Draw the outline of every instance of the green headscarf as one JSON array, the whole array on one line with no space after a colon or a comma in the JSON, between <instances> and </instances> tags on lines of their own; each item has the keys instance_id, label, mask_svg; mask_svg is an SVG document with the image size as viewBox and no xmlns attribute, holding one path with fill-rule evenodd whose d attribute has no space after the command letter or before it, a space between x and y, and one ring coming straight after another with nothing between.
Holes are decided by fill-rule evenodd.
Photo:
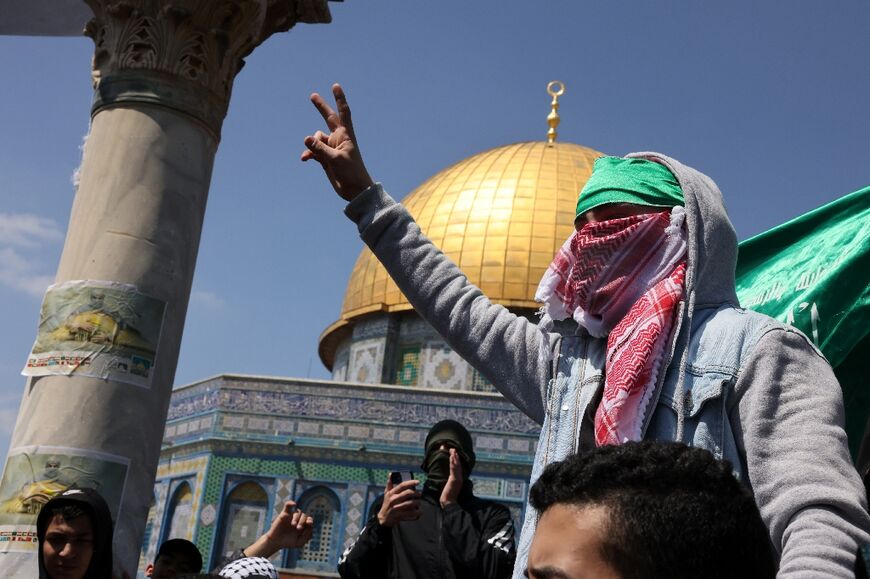
<instances>
[{"instance_id":1,"label":"green headscarf","mask_svg":"<svg viewBox=\"0 0 870 579\"><path fill-rule=\"evenodd\" d=\"M669 169L660 163L638 158L602 157L595 160L592 174L580 193L576 210L576 217L589 210L605 204L626 203L646 206L667 208L684 205L684 198L680 185Z\"/></svg>"}]
</instances>

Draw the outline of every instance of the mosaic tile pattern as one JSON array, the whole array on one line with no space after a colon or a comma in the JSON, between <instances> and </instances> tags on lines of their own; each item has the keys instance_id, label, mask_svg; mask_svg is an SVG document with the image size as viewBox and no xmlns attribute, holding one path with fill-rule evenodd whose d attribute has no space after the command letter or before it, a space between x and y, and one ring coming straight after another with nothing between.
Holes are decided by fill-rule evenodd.
<instances>
[{"instance_id":1,"label":"mosaic tile pattern","mask_svg":"<svg viewBox=\"0 0 870 579\"><path fill-rule=\"evenodd\" d=\"M448 348L443 342L437 341L427 343L421 369L424 387L453 390L468 390L467 377L468 364L457 354Z\"/></svg>"},{"instance_id":2,"label":"mosaic tile pattern","mask_svg":"<svg viewBox=\"0 0 870 579\"><path fill-rule=\"evenodd\" d=\"M206 383L200 388L183 393L173 392L172 397L172 403L169 410L168 420L172 420L184 416L191 416L213 410L217 407L218 401L218 390L216 383L213 388L212 383Z\"/></svg>"},{"instance_id":3,"label":"mosaic tile pattern","mask_svg":"<svg viewBox=\"0 0 870 579\"><path fill-rule=\"evenodd\" d=\"M400 347L398 354L398 362L395 380L396 384L407 386L416 386L418 383L420 368L420 352L421 350L419 346L412 346L410 347Z\"/></svg>"},{"instance_id":4,"label":"mosaic tile pattern","mask_svg":"<svg viewBox=\"0 0 870 579\"><path fill-rule=\"evenodd\" d=\"M399 344L397 370L394 383L402 385L413 385L422 388L433 388L445 390L467 390L471 388L468 379L470 366L457 354L451 350L431 326L413 314L399 314L395 316L401 323L397 339ZM412 372L413 379L408 378Z\"/></svg>"},{"instance_id":5,"label":"mosaic tile pattern","mask_svg":"<svg viewBox=\"0 0 870 579\"><path fill-rule=\"evenodd\" d=\"M496 392L490 381L485 378L480 372L475 369L471 368L472 372L471 382L471 386L470 390L476 392Z\"/></svg>"},{"instance_id":6,"label":"mosaic tile pattern","mask_svg":"<svg viewBox=\"0 0 870 579\"><path fill-rule=\"evenodd\" d=\"M367 486L355 484L348 486L348 498L346 508L344 537L339 550L342 551L350 545L359 533L364 525L365 521L366 498Z\"/></svg>"},{"instance_id":7,"label":"mosaic tile pattern","mask_svg":"<svg viewBox=\"0 0 870 579\"><path fill-rule=\"evenodd\" d=\"M398 436L399 441L413 445L422 447L425 440L425 432L422 430L413 430L399 429Z\"/></svg>"},{"instance_id":8,"label":"mosaic tile pattern","mask_svg":"<svg viewBox=\"0 0 870 579\"><path fill-rule=\"evenodd\" d=\"M471 429L494 431L500 433L513 432L537 435L540 428L503 399L460 398L422 391L412 397L406 393L383 390L364 393L359 387L331 388L320 384L309 386L298 383L297 388L260 390L225 386L219 390L215 408L225 413L220 423L223 428L245 428L245 421L231 413L264 414L283 417L289 416L300 417L333 418L343 420L366 420L381 422L387 417L394 424L414 424L427 427L445 417L451 417L461 421ZM177 402L173 400L173 410L178 414Z\"/></svg>"},{"instance_id":9,"label":"mosaic tile pattern","mask_svg":"<svg viewBox=\"0 0 870 579\"><path fill-rule=\"evenodd\" d=\"M473 477L475 494L482 497L501 497L501 481L497 479L485 479Z\"/></svg>"},{"instance_id":10,"label":"mosaic tile pattern","mask_svg":"<svg viewBox=\"0 0 870 579\"><path fill-rule=\"evenodd\" d=\"M360 320L354 325L352 337L355 341L359 340L384 337L392 330L394 330L393 325L388 317L375 316Z\"/></svg>"},{"instance_id":11,"label":"mosaic tile pattern","mask_svg":"<svg viewBox=\"0 0 870 579\"><path fill-rule=\"evenodd\" d=\"M504 496L508 498L520 500L525 500L526 496L527 483L523 481L513 480L505 480Z\"/></svg>"},{"instance_id":12,"label":"mosaic tile pattern","mask_svg":"<svg viewBox=\"0 0 870 579\"><path fill-rule=\"evenodd\" d=\"M272 515L272 519L278 516L284 508L284 504L289 500L294 500L295 496L295 479L291 478L276 478L274 482L275 487L273 512Z\"/></svg>"},{"instance_id":13,"label":"mosaic tile pattern","mask_svg":"<svg viewBox=\"0 0 870 579\"><path fill-rule=\"evenodd\" d=\"M401 313L396 315L400 321L398 333L398 341L406 343L416 342L419 343L432 340L439 340L440 337L431 326L415 313Z\"/></svg>"},{"instance_id":14,"label":"mosaic tile pattern","mask_svg":"<svg viewBox=\"0 0 870 579\"><path fill-rule=\"evenodd\" d=\"M203 526L208 526L213 525L217 518L217 512L215 504L206 504L202 509L200 513L200 524Z\"/></svg>"},{"instance_id":15,"label":"mosaic tile pattern","mask_svg":"<svg viewBox=\"0 0 870 579\"><path fill-rule=\"evenodd\" d=\"M340 418L355 420L383 420L382 407L373 413L370 406L374 403L387 403L393 406L421 407L426 411L391 419L396 423L424 424L438 415L437 407L461 420L472 429L537 434L541 428L526 417L500 396L482 397L459 393L448 395L417 390L411 398L407 392L387 387L377 387L364 390L350 384L316 381L269 379L229 375L181 388L173 393L169 411L169 420L171 425L195 413L220 411L289 416L310 416Z\"/></svg>"},{"instance_id":16,"label":"mosaic tile pattern","mask_svg":"<svg viewBox=\"0 0 870 579\"><path fill-rule=\"evenodd\" d=\"M350 346L349 341L344 341L337 347L332 373L332 379L336 381L344 381L348 380L348 371L350 351Z\"/></svg>"},{"instance_id":17,"label":"mosaic tile pattern","mask_svg":"<svg viewBox=\"0 0 870 579\"><path fill-rule=\"evenodd\" d=\"M375 338L353 342L350 348L350 359L348 369L348 377L356 382L365 383L382 383L383 362L385 343L384 338Z\"/></svg>"},{"instance_id":18,"label":"mosaic tile pattern","mask_svg":"<svg viewBox=\"0 0 870 579\"><path fill-rule=\"evenodd\" d=\"M341 416L331 419L326 414L318 418L296 419L285 417L266 417L262 415L226 414L221 417L222 426L214 431L213 436L242 442L246 440L275 443L283 446L290 442L306 445L325 445L352 450L365 446L371 450L416 454L420 451L425 435L432 423L444 418L463 419L445 408L431 408L435 415L424 421L418 416L430 409L424 406L408 407L401 405L377 404L381 411L377 421L351 422ZM534 444L533 437L525 435L508 435L490 434L472 430L472 434L480 461L495 461L502 463L506 460L518 465L530 464L533 456ZM461 413L481 423L491 416L490 412L481 409L464 408ZM408 420L408 424L384 424L384 419L410 417L416 415L416 420ZM248 428L252 418L256 420L254 429ZM227 428L222 424L231 424L234 428ZM425 422L414 426L413 422Z\"/></svg>"}]
</instances>

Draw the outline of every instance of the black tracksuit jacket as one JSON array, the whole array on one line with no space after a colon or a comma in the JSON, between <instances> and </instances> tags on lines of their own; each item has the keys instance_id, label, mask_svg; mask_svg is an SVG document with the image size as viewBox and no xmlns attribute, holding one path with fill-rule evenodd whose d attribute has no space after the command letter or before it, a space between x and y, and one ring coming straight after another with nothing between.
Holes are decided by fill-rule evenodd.
<instances>
[{"instance_id":1,"label":"black tracksuit jacket","mask_svg":"<svg viewBox=\"0 0 870 579\"><path fill-rule=\"evenodd\" d=\"M425 486L420 498L421 516L418 520L402 522L391 528L383 527L378 523L377 515L384 497L378 498L370 509L371 516L355 542L344 551L338 567L341 578L349 579L498 579L511 577L515 558L514 526L508 509L501 504L475 497L469 484L462 491L456 503L442 510L439 502L440 490Z\"/></svg>"}]
</instances>

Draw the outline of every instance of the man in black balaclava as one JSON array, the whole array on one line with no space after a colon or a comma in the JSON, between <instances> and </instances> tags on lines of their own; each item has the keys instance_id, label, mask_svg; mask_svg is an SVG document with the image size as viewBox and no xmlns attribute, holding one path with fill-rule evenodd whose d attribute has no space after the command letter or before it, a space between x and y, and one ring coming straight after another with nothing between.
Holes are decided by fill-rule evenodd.
<instances>
[{"instance_id":1,"label":"man in black balaclava","mask_svg":"<svg viewBox=\"0 0 870 579\"><path fill-rule=\"evenodd\" d=\"M427 476L422 492L417 492L418 480L410 480L395 484L389 479L385 494L374 502L370 510L371 516L355 542L345 550L339 563L339 574L345 579L381 578L422 579L432 578L445 579L496 579L510 576L515 557L514 529L509 510L501 504L474 497L473 484L469 477L476 460L471 437L466 428L454 420L445 420L433 425L426 438L422 468Z\"/></svg>"},{"instance_id":2,"label":"man in black balaclava","mask_svg":"<svg viewBox=\"0 0 870 579\"><path fill-rule=\"evenodd\" d=\"M39 579L108 579L112 577L113 563L112 548L113 524L109 508L99 492L86 488L70 488L49 500L40 511L37 522Z\"/></svg>"}]
</instances>

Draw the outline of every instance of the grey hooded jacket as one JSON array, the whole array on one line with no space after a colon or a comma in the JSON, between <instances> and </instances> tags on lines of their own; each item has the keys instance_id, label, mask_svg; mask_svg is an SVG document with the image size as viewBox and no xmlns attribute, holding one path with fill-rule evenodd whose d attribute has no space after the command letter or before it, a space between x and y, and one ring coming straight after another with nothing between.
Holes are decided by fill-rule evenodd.
<instances>
[{"instance_id":1,"label":"grey hooded jacket","mask_svg":"<svg viewBox=\"0 0 870 579\"><path fill-rule=\"evenodd\" d=\"M842 393L829 365L803 334L762 315L740 309L735 291L736 237L717 186L709 177L655 152L630 154L662 163L676 175L685 195L688 233L688 264L685 299L680 311L668 369L657 386L643 437L650 439L676 440L708 449L718 457L729 459L743 482L752 489L780 561L779 577L851 577L857 547L870 542L870 524L863 487L849 457L843 425ZM539 358L540 334L536 325L489 301L421 232L407 211L376 185L359 194L346 208L346 215L357 224L361 235L417 311L444 337L451 347L485 375L504 396L543 427L533 469L532 483L545 465L576 451L586 408L603 385L603 342L580 331L572 338L550 335L555 364ZM522 577L537 516L529 507L521 536L514 577Z\"/></svg>"}]
</instances>

